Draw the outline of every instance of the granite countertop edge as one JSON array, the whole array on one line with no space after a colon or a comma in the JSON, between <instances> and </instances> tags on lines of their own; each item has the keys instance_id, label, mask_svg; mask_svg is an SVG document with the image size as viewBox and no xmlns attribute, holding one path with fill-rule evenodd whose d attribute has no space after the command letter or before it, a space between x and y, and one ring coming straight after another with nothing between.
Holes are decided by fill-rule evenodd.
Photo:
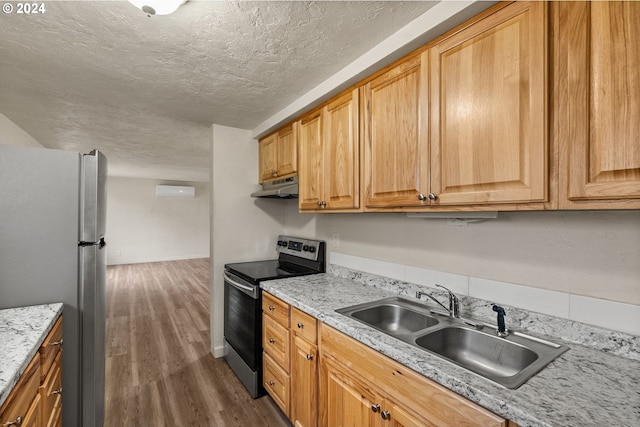
<instances>
[{"instance_id":1,"label":"granite countertop edge","mask_svg":"<svg viewBox=\"0 0 640 427\"><path fill-rule=\"evenodd\" d=\"M398 362L489 410L524 427L537 426L640 425L640 390L633 389L640 379L640 362L609 354L587 347L548 337L553 341L567 345L571 348L516 390L509 390L440 358L394 338L364 324L335 312L336 309L398 295L396 293L325 273L311 276L267 281L261 283L262 288L284 301ZM602 384L602 379L612 382Z\"/></svg>"},{"instance_id":2,"label":"granite countertop edge","mask_svg":"<svg viewBox=\"0 0 640 427\"><path fill-rule=\"evenodd\" d=\"M39 305L4 309L0 310L0 362L0 407L4 404L11 391L37 352L63 310L63 302Z\"/></svg>"}]
</instances>

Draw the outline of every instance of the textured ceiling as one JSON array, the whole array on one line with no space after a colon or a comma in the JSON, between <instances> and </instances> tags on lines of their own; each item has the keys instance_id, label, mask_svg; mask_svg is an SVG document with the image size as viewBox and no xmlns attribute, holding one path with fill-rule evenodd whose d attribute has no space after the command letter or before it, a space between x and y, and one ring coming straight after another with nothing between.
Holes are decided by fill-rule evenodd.
<instances>
[{"instance_id":1,"label":"textured ceiling","mask_svg":"<svg viewBox=\"0 0 640 427\"><path fill-rule=\"evenodd\" d=\"M290 1L286 2L189 1L172 15L149 17L125 1L46 1L46 12L36 15L0 14L0 111L46 147L85 152L97 147L108 155L112 175L182 180L207 181L209 177L211 132L211 123L248 129L252 129L433 6L434 2L335 1L331 2Z\"/></svg>"}]
</instances>

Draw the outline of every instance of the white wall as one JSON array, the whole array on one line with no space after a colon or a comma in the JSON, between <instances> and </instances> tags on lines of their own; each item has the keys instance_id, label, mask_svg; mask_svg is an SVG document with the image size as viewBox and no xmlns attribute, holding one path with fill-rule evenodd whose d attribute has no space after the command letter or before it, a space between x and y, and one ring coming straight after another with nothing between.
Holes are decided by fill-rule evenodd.
<instances>
[{"instance_id":1,"label":"white wall","mask_svg":"<svg viewBox=\"0 0 640 427\"><path fill-rule=\"evenodd\" d=\"M108 265L209 257L209 224L210 194L209 183L180 182L118 177L109 177L107 184L107 209ZM190 185L195 187L195 198L156 198L155 193L156 184L179 185Z\"/></svg>"},{"instance_id":2,"label":"white wall","mask_svg":"<svg viewBox=\"0 0 640 427\"><path fill-rule=\"evenodd\" d=\"M224 354L223 327L224 293L223 272L225 263L276 258L275 250L277 237L284 229L284 212L285 206L280 200L254 199L250 197L250 193L259 189L257 172L258 142L251 138L251 131L216 125L213 125L212 193L211 218L211 247L212 267L211 290L211 349L214 356L220 357Z\"/></svg>"},{"instance_id":3,"label":"white wall","mask_svg":"<svg viewBox=\"0 0 640 427\"><path fill-rule=\"evenodd\" d=\"M0 144L26 146L44 148L43 146L18 126L1 113L0 116Z\"/></svg>"},{"instance_id":4,"label":"white wall","mask_svg":"<svg viewBox=\"0 0 640 427\"><path fill-rule=\"evenodd\" d=\"M464 226L449 225L446 219L414 219L398 213L354 214L324 214L322 219L312 218L319 215L299 214L307 219L297 218L293 209L287 209L287 233L313 235L327 240L329 251L400 264L459 274L608 300L640 305L640 211L538 212L500 212L498 218ZM332 247L332 233L339 233L339 248Z\"/></svg>"}]
</instances>

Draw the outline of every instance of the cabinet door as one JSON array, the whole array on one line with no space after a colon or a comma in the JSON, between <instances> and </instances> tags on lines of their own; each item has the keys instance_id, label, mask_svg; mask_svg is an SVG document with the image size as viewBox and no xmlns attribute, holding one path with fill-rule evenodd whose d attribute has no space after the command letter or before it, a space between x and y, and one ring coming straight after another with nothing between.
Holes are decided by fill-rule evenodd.
<instances>
[{"instance_id":1,"label":"cabinet door","mask_svg":"<svg viewBox=\"0 0 640 427\"><path fill-rule=\"evenodd\" d=\"M438 427L437 425L430 422L417 415L410 412L400 406L389 400L385 400L384 408L389 411L387 422L382 424L382 427Z\"/></svg>"},{"instance_id":2,"label":"cabinet door","mask_svg":"<svg viewBox=\"0 0 640 427\"><path fill-rule=\"evenodd\" d=\"M327 105L324 110L325 131L324 135L325 141L324 154L325 158L324 167L324 200L327 209L340 209L357 208L359 204L359 149L358 126L358 90L355 89Z\"/></svg>"},{"instance_id":3,"label":"cabinet door","mask_svg":"<svg viewBox=\"0 0 640 427\"><path fill-rule=\"evenodd\" d=\"M322 112L319 110L301 119L299 126L300 171L299 176L299 206L300 210L314 210L320 208L320 203L323 199L323 176L324 164L323 151Z\"/></svg>"},{"instance_id":4,"label":"cabinet door","mask_svg":"<svg viewBox=\"0 0 640 427\"><path fill-rule=\"evenodd\" d=\"M321 427L360 427L377 426L381 418L379 414L381 399L371 390L354 379L346 370L324 357L321 362L321 390L320 397Z\"/></svg>"},{"instance_id":5,"label":"cabinet door","mask_svg":"<svg viewBox=\"0 0 640 427\"><path fill-rule=\"evenodd\" d=\"M620 2L563 2L559 4L559 63L563 66L559 71L560 79L558 86L566 91L560 91L558 131L561 135L560 148L560 199L561 207L570 208L597 207L584 201L605 201L619 199L617 205L602 203L597 208L617 207L638 208L640 196L640 25L640 2Z\"/></svg>"},{"instance_id":6,"label":"cabinet door","mask_svg":"<svg viewBox=\"0 0 640 427\"><path fill-rule=\"evenodd\" d=\"M440 205L546 201L548 192L547 162L548 150L547 125L547 65L546 61L547 47L547 2L516 2L503 8L435 45L430 51L431 73L431 190L437 197L431 204Z\"/></svg>"},{"instance_id":7,"label":"cabinet door","mask_svg":"<svg viewBox=\"0 0 640 427\"><path fill-rule=\"evenodd\" d=\"M314 345L295 335L292 341L291 374L291 420L295 427L315 427L317 416L317 347Z\"/></svg>"},{"instance_id":8,"label":"cabinet door","mask_svg":"<svg viewBox=\"0 0 640 427\"><path fill-rule=\"evenodd\" d=\"M428 121L427 108L427 68L422 62L426 55L413 57L374 79L363 87L364 106L363 110L364 120L363 132L364 140L364 207L418 206L428 203L425 199L421 200L418 195L429 193L429 161L427 125Z\"/></svg>"},{"instance_id":9,"label":"cabinet door","mask_svg":"<svg viewBox=\"0 0 640 427\"><path fill-rule=\"evenodd\" d=\"M273 179L277 177L277 134L273 134L259 141L259 175L260 183Z\"/></svg>"},{"instance_id":10,"label":"cabinet door","mask_svg":"<svg viewBox=\"0 0 640 427\"><path fill-rule=\"evenodd\" d=\"M295 124L291 124L278 132L277 137L278 140L277 145L277 174L280 178L282 176L293 175L297 170L297 141Z\"/></svg>"}]
</instances>

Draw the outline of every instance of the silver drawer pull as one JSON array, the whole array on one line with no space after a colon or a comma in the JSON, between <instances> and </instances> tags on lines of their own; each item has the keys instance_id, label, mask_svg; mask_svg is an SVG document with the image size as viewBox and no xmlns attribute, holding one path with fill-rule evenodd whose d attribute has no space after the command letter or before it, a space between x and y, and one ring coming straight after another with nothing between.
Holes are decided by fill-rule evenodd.
<instances>
[{"instance_id":1,"label":"silver drawer pull","mask_svg":"<svg viewBox=\"0 0 640 427\"><path fill-rule=\"evenodd\" d=\"M271 305L269 305L268 308L270 311L274 311L275 309L275 307Z\"/></svg>"},{"instance_id":2,"label":"silver drawer pull","mask_svg":"<svg viewBox=\"0 0 640 427\"><path fill-rule=\"evenodd\" d=\"M52 342L51 345L56 346L62 346L63 342L63 339L59 340L61 341Z\"/></svg>"},{"instance_id":3,"label":"silver drawer pull","mask_svg":"<svg viewBox=\"0 0 640 427\"><path fill-rule=\"evenodd\" d=\"M272 387L275 385L275 381L271 380L268 382L269 386L273 386Z\"/></svg>"},{"instance_id":4,"label":"silver drawer pull","mask_svg":"<svg viewBox=\"0 0 640 427\"><path fill-rule=\"evenodd\" d=\"M298 322L300 323L297 323L297 327L301 329L305 326L304 325L302 322Z\"/></svg>"},{"instance_id":5,"label":"silver drawer pull","mask_svg":"<svg viewBox=\"0 0 640 427\"><path fill-rule=\"evenodd\" d=\"M381 417L385 420L389 420L391 417L390 412L388 411L382 411L381 413Z\"/></svg>"},{"instance_id":6,"label":"silver drawer pull","mask_svg":"<svg viewBox=\"0 0 640 427\"><path fill-rule=\"evenodd\" d=\"M52 393L53 395L58 394L62 394L63 388L61 387L57 390L52 391Z\"/></svg>"},{"instance_id":7,"label":"silver drawer pull","mask_svg":"<svg viewBox=\"0 0 640 427\"><path fill-rule=\"evenodd\" d=\"M307 360L312 360L313 358L313 354L307 354L306 357Z\"/></svg>"},{"instance_id":8,"label":"silver drawer pull","mask_svg":"<svg viewBox=\"0 0 640 427\"><path fill-rule=\"evenodd\" d=\"M23 418L20 416L18 416L15 421L10 421L4 424L4 426L18 426L22 425Z\"/></svg>"},{"instance_id":9,"label":"silver drawer pull","mask_svg":"<svg viewBox=\"0 0 640 427\"><path fill-rule=\"evenodd\" d=\"M269 343L270 343L272 344L276 342L277 341L273 338L269 338Z\"/></svg>"}]
</instances>

